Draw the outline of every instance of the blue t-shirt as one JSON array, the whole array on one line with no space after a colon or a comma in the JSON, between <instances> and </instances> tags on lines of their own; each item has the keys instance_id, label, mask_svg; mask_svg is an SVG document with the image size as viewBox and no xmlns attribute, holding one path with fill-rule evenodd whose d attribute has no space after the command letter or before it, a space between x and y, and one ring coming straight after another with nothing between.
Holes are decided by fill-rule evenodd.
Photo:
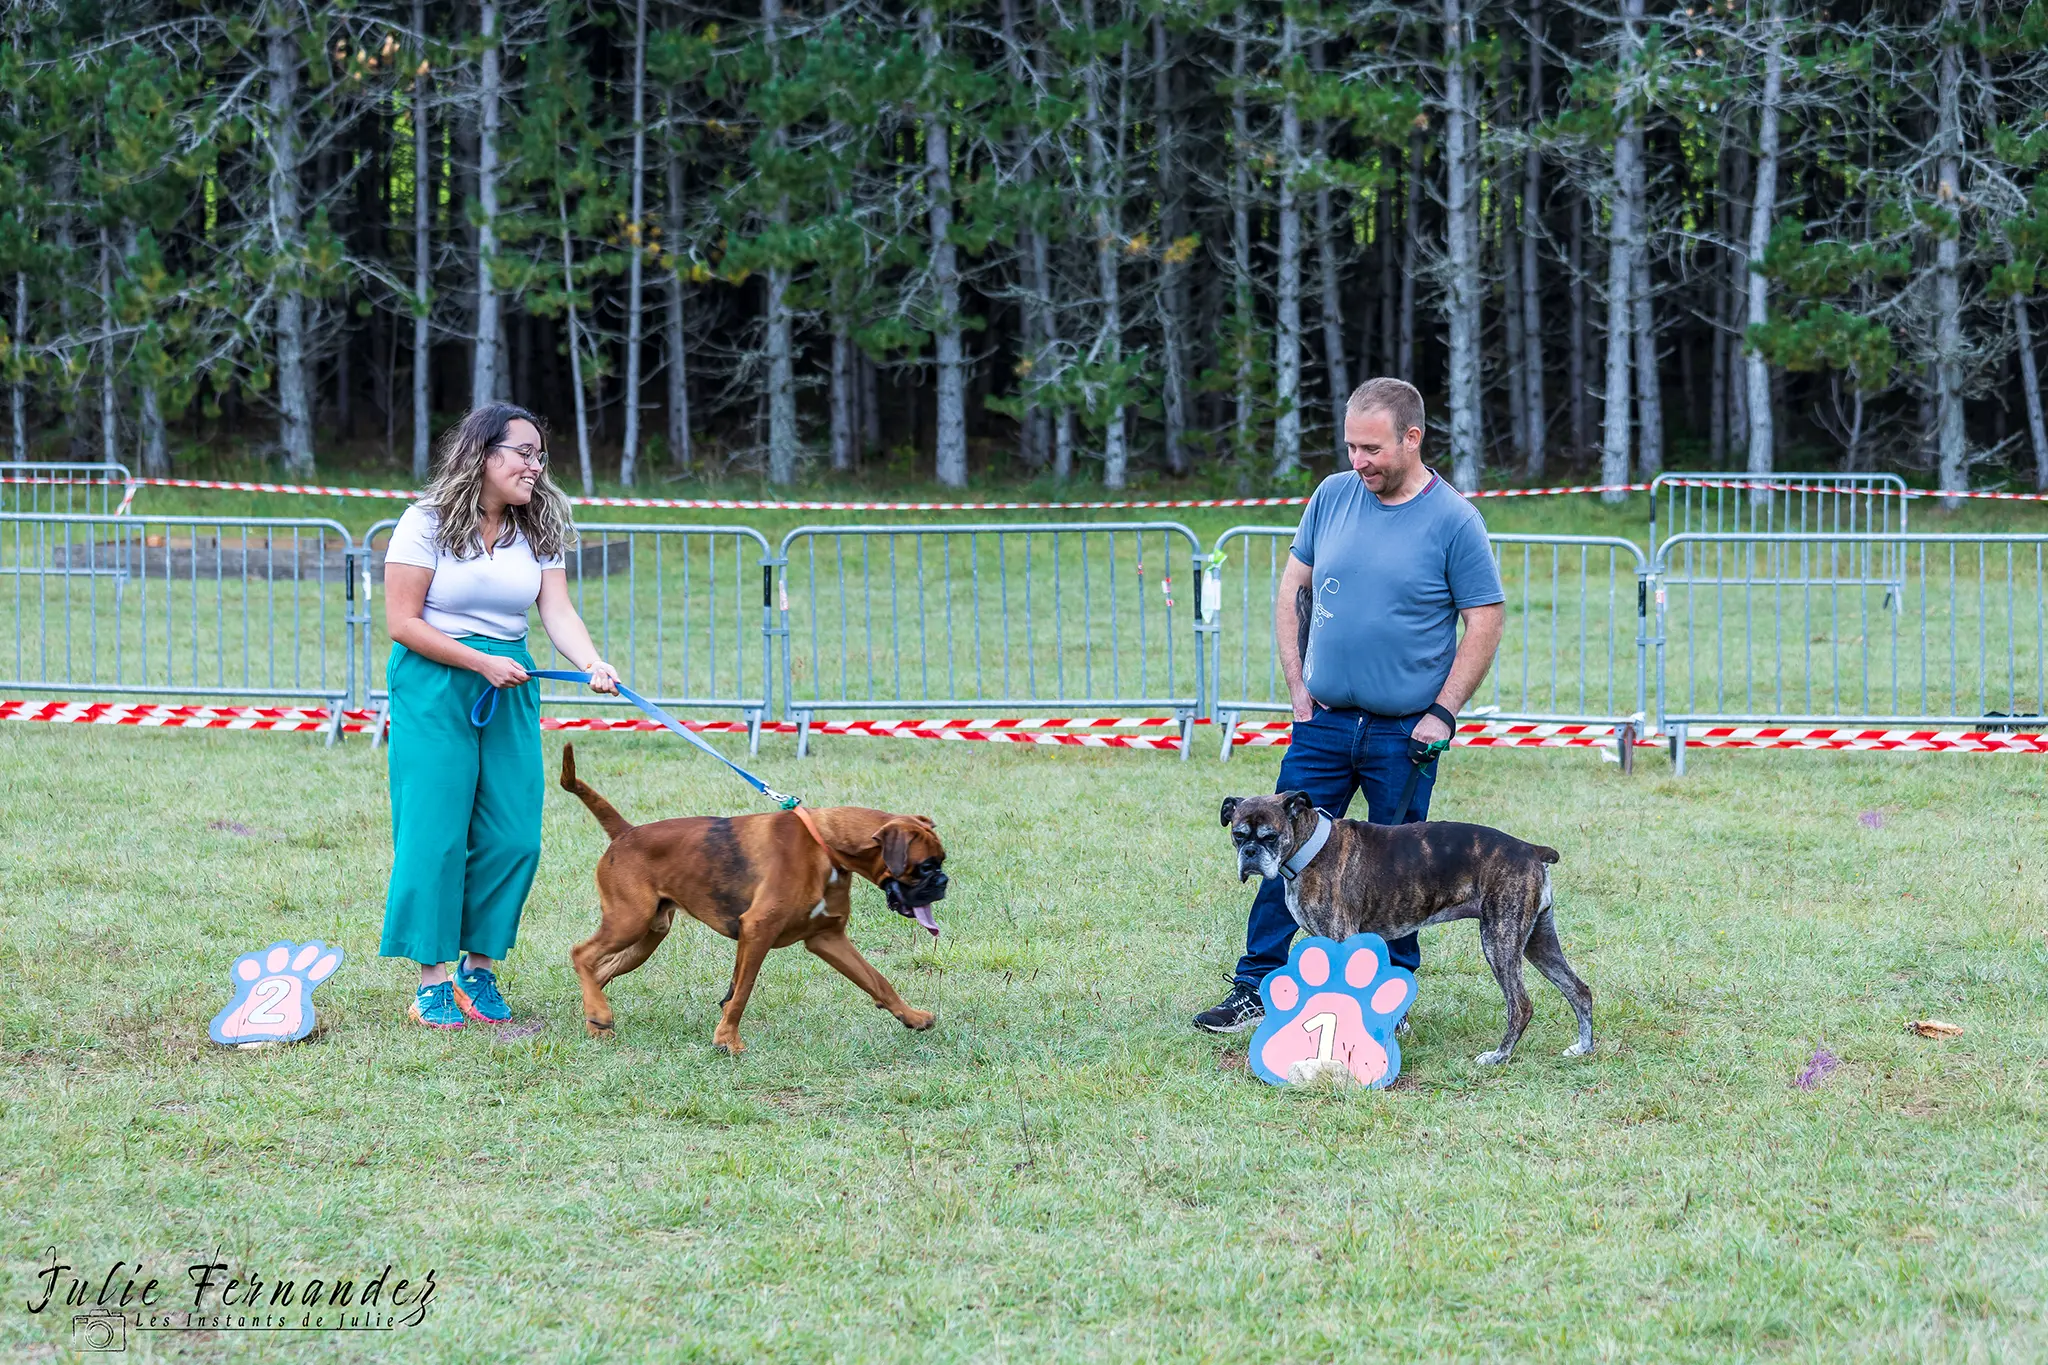
<instances>
[{"instance_id":1,"label":"blue t-shirt","mask_svg":"<svg viewBox=\"0 0 2048 1365\"><path fill-rule=\"evenodd\" d=\"M1354 471L1324 479L1307 504L1292 549L1293 556L1312 569L1313 622L1302 676L1312 696L1326 707L1404 716L1420 712L1437 698L1456 655L1458 611L1504 601L1505 596L1481 515L1455 489L1433 474L1424 491L1397 505L1383 504Z\"/></svg>"}]
</instances>

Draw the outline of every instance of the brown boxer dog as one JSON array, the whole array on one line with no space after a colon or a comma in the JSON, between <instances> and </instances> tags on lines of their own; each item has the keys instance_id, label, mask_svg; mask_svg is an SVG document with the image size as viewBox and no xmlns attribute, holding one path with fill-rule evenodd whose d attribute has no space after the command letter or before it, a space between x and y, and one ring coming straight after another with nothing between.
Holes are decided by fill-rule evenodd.
<instances>
[{"instance_id":1,"label":"brown boxer dog","mask_svg":"<svg viewBox=\"0 0 2048 1365\"><path fill-rule=\"evenodd\" d=\"M672 928L678 908L738 943L734 972L713 1037L714 1047L736 1057L745 1050L737 1028L767 952L801 942L911 1030L929 1029L936 1016L908 1005L846 937L853 877L858 875L881 888L891 909L938 935L930 906L946 894L945 851L930 818L855 807L833 807L732 817L687 817L634 826L574 773L573 747L565 744L560 785L580 798L612 840L595 868L602 910L598 930L569 954L582 986L587 1032L596 1037L614 1036L614 1016L603 987L645 962Z\"/></svg>"},{"instance_id":2,"label":"brown boxer dog","mask_svg":"<svg viewBox=\"0 0 2048 1365\"><path fill-rule=\"evenodd\" d=\"M1366 931L1391 940L1428 925L1477 918L1483 954L1506 998L1507 1028L1500 1047L1475 1058L1481 1066L1506 1063L1533 1014L1520 967L1524 956L1563 994L1577 1016L1579 1037L1564 1056L1582 1056L1594 1051L1591 991L1568 964L1555 928L1549 867L1560 860L1556 849L1525 842L1492 827L1450 822L1414 822L1392 827L1327 816L1301 791L1222 801L1221 822L1231 830L1242 882L1255 872L1263 878L1284 877L1287 908L1300 929L1338 941Z\"/></svg>"}]
</instances>

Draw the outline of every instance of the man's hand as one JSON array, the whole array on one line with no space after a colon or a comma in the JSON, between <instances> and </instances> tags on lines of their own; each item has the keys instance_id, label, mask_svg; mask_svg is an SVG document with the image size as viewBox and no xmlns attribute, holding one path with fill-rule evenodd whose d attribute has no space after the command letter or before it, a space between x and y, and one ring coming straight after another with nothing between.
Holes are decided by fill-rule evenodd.
<instances>
[{"instance_id":1,"label":"man's hand","mask_svg":"<svg viewBox=\"0 0 2048 1365\"><path fill-rule=\"evenodd\" d=\"M1450 739L1452 732L1451 727L1434 714L1424 714L1413 727L1412 738L1425 745L1431 744Z\"/></svg>"},{"instance_id":2,"label":"man's hand","mask_svg":"<svg viewBox=\"0 0 2048 1365\"><path fill-rule=\"evenodd\" d=\"M1313 716L1314 701L1305 685L1298 684L1290 689L1292 700L1292 717L1295 722L1308 722Z\"/></svg>"}]
</instances>

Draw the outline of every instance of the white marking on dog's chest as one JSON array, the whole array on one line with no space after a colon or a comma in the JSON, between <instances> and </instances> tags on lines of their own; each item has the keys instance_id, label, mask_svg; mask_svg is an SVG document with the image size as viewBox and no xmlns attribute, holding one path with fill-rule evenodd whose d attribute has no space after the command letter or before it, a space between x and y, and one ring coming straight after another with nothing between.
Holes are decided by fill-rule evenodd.
<instances>
[{"instance_id":1,"label":"white marking on dog's chest","mask_svg":"<svg viewBox=\"0 0 2048 1365\"><path fill-rule=\"evenodd\" d=\"M822 897L818 903L811 909L809 917L814 919L826 917L828 913L827 900Z\"/></svg>"}]
</instances>

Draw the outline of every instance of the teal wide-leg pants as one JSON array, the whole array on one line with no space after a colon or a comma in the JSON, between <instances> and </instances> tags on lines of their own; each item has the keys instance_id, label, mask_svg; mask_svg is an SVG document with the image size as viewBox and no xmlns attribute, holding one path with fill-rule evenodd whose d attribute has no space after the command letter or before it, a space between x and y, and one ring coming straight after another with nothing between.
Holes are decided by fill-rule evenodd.
<instances>
[{"instance_id":1,"label":"teal wide-leg pants","mask_svg":"<svg viewBox=\"0 0 2048 1365\"><path fill-rule=\"evenodd\" d=\"M482 729L470 724L471 707L486 684L477 673L440 664L393 643L386 674L392 715L388 749L394 849L380 953L429 965L452 961L463 951L498 960L512 949L521 913L539 862L544 781L541 763L537 683L501 690L495 718ZM524 643L471 635L462 642L473 649L514 659L530 670L536 666Z\"/></svg>"}]
</instances>

